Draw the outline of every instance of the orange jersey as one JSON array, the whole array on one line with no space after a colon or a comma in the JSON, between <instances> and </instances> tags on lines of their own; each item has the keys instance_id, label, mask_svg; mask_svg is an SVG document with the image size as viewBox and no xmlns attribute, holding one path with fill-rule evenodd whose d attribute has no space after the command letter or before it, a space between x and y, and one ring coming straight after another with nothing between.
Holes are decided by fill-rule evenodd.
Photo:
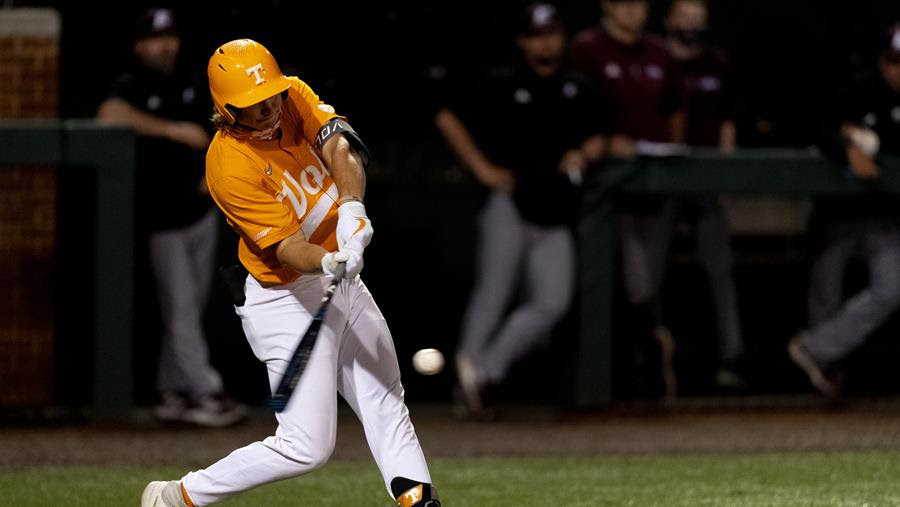
<instances>
[{"instance_id":1,"label":"orange jersey","mask_svg":"<svg viewBox=\"0 0 900 507\"><path fill-rule=\"evenodd\" d=\"M241 140L220 131L213 138L206 157L206 177L211 196L225 215L230 226L240 235L239 260L257 280L266 285L278 285L296 280L301 274L279 262L272 246L301 229L309 242L331 251L337 250L336 235L338 191L315 146L316 136L322 126L337 116L331 106L322 103L310 87L295 77L289 77L291 85L282 107L280 138L269 140Z\"/></svg>"}]
</instances>

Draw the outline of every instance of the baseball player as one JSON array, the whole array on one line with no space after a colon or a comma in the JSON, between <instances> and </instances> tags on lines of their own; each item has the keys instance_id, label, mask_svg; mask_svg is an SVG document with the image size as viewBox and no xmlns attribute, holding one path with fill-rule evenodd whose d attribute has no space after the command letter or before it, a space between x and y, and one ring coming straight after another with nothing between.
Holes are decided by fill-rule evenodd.
<instances>
[{"instance_id":1,"label":"baseball player","mask_svg":"<svg viewBox=\"0 0 900 507\"><path fill-rule=\"evenodd\" d=\"M821 245L811 270L808 305L810 326L788 342L788 356L808 377L813 386L823 394L833 397L840 396L843 380L839 367L842 359L859 347L900 308L900 213L896 196L879 192L874 183L865 195L821 195L814 202L814 223ZM880 177L881 155L900 156L900 23L888 29L878 56L877 67L855 76L841 90L832 106L833 110L825 124L829 130L822 150L846 168L848 177L875 183ZM849 265L856 256L868 265L869 285L848 298L844 298L844 276Z\"/></svg>"},{"instance_id":2,"label":"baseball player","mask_svg":"<svg viewBox=\"0 0 900 507\"><path fill-rule=\"evenodd\" d=\"M277 384L340 262L346 267L307 367L285 411L276 414L278 425L275 435L239 449L205 469L188 473L180 481L152 482L143 491L142 506L205 506L262 484L308 473L325 464L335 446L338 391L363 423L365 435L389 493L402 506L437 507L441 506L404 401L399 369L390 331L374 300L358 276L363 266L363 252L374 233L363 203L368 152L352 127L298 78L284 76L272 55L259 43L242 38L216 48L207 69L216 112L212 120L217 130L207 154L207 182L212 196L240 237L239 259L247 271L244 304L235 308L254 354L266 364L272 390Z\"/></svg>"},{"instance_id":3,"label":"baseball player","mask_svg":"<svg viewBox=\"0 0 900 507\"><path fill-rule=\"evenodd\" d=\"M577 34L571 43L570 54L574 67L593 79L608 106L611 125L608 152L612 157L631 158L640 153L641 147L654 143L681 143L684 139L683 89L676 65L660 39L645 32L649 11L649 0L601 0L603 15L600 23ZM639 394L659 394L659 384L666 399L674 398L678 391L673 362L675 342L671 332L663 323L659 295L663 271L659 229L666 219L666 197L650 195L617 196L616 203L623 282L635 331L638 372L649 373L646 379L638 379L647 386L638 386Z\"/></svg>"},{"instance_id":4,"label":"baseball player","mask_svg":"<svg viewBox=\"0 0 900 507\"><path fill-rule=\"evenodd\" d=\"M181 39L173 11L163 8L150 8L139 18L133 50L138 61L136 66L116 80L107 98L100 104L97 114L101 122L132 127L137 133L137 203L139 230L149 232L147 239L149 264L155 279L162 329L156 386L162 401L152 411L163 422L178 422L221 428L236 423L247 417L247 407L226 396L220 373L213 367L203 327L203 312L213 275L213 261L219 234L220 219L208 194L203 176L203 155L210 142L210 135L202 125L207 117L209 107L196 80L177 65ZM155 206L160 195L166 195L166 207Z\"/></svg>"},{"instance_id":5,"label":"baseball player","mask_svg":"<svg viewBox=\"0 0 900 507\"><path fill-rule=\"evenodd\" d=\"M570 71L564 63L566 33L555 6L537 1L524 9L518 24L516 39L520 57L516 65L492 69L471 94L452 100L436 114L435 123L456 155L491 192L479 218L478 277L465 313L456 361L459 384L468 413L477 417L491 415L484 403L484 391L503 382L510 368L556 326L568 312L575 285L575 245L571 227L577 214L578 193L570 178L580 178L588 163L599 158L605 142L597 119L602 117L591 86L584 76ZM518 289L523 295L520 302L515 300ZM563 129L558 128L560 120L567 126Z\"/></svg>"},{"instance_id":6,"label":"baseball player","mask_svg":"<svg viewBox=\"0 0 900 507\"><path fill-rule=\"evenodd\" d=\"M685 143L691 146L716 147L723 153L732 152L736 145L736 128L734 120L737 108L736 87L732 78L728 56L721 51L707 45L704 40L708 25L708 8L705 0L672 0L666 20L666 46L676 63L684 87ZM691 225L696 239L696 255L706 273L712 293L717 327L719 365L714 379L719 387L731 390L743 390L749 386L743 376L744 364L744 344L739 317L736 286L732 272L733 261L727 219L717 197L711 194L678 195L666 202L667 207L660 228L659 254L665 259L675 228L680 224Z\"/></svg>"}]
</instances>

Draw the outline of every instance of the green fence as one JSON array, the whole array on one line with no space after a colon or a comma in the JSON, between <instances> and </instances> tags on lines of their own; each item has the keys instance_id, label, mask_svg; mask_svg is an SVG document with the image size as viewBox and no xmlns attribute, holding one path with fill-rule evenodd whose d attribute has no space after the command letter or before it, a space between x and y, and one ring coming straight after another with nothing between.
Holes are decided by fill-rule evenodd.
<instances>
[{"instance_id":1,"label":"green fence","mask_svg":"<svg viewBox=\"0 0 900 507\"><path fill-rule=\"evenodd\" d=\"M613 280L614 276L614 250L613 211L610 197L617 193L708 193L805 195L879 192L900 194L900 160L883 160L883 177L873 184L856 181L815 153L807 150L741 150L729 157L710 152L697 152L688 157L610 162L587 177L579 230L581 245L580 259L581 311L576 344L571 402L579 406L604 404L611 401ZM133 131L99 125L90 121L21 122L0 122L0 166L55 165L62 171L85 171L93 182L93 240L92 293L91 365L90 372L94 416L115 417L127 414L133 406L132 352L134 304L134 225L135 139ZM432 206L409 211L424 221L423 213L441 213Z\"/></svg>"},{"instance_id":2,"label":"green fence","mask_svg":"<svg viewBox=\"0 0 900 507\"><path fill-rule=\"evenodd\" d=\"M70 368L68 374L91 376L93 414L100 418L112 418L127 415L133 406L132 349L134 254L134 194L135 136L131 130L102 126L90 121L5 121L0 124L0 167L39 165L57 166L58 171L77 171L92 183L91 194L95 202L86 204L85 209L94 210L86 237L94 243L82 246L92 251L93 264L84 270L94 278L70 287L57 287L64 295L60 301L78 304L74 299L90 293L92 300L85 307L91 308L91 329L83 331L92 339L84 345L91 347L91 363L83 368Z\"/></svg>"},{"instance_id":3,"label":"green fence","mask_svg":"<svg viewBox=\"0 0 900 507\"><path fill-rule=\"evenodd\" d=\"M686 157L610 162L587 178L579 229L580 247L581 319L576 349L575 382L573 401L575 405L605 404L612 400L612 322L614 266L615 262L612 197L616 193L673 194L712 193L782 195L900 193L900 159L890 158L881 161L882 177L873 183L855 179L812 150L747 149L728 155L707 151L698 151Z\"/></svg>"}]
</instances>

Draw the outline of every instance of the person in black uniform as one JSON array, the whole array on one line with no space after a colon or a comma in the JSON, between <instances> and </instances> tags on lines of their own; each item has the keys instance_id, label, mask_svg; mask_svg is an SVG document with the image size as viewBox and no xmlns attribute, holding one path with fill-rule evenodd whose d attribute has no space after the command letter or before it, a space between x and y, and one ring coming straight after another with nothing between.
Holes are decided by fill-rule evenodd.
<instances>
[{"instance_id":1,"label":"person in black uniform","mask_svg":"<svg viewBox=\"0 0 900 507\"><path fill-rule=\"evenodd\" d=\"M809 295L809 327L788 342L788 356L806 373L814 387L827 396L840 395L841 383L834 367L841 359L864 342L870 334L882 325L900 305L900 207L896 196L878 193L879 154L900 155L900 23L889 29L879 56L876 70L858 76L842 90L835 104L833 117L826 123L828 128L822 150L837 160L840 167L846 168L848 178L871 182L871 191L865 195L847 196L822 196L814 202L814 225L824 245L812 268ZM868 265L869 285L848 299L843 298L845 269L854 256L861 256Z\"/></svg>"},{"instance_id":2,"label":"person in black uniform","mask_svg":"<svg viewBox=\"0 0 900 507\"><path fill-rule=\"evenodd\" d=\"M137 131L137 205L139 230L149 232L149 259L156 282L163 332L158 366L157 387L162 400L153 412L160 420L185 422L206 426L227 426L246 417L246 407L224 396L221 375L210 365L202 318L213 273L219 223L203 177L205 169L204 155L210 141L210 134L202 127L210 110L205 94L206 86L179 72L177 65L181 42L171 10L155 8L147 11L139 18L133 50L138 62L133 70L120 76L113 85L108 97L99 106L97 116L101 122L132 127Z\"/></svg>"},{"instance_id":3,"label":"person in black uniform","mask_svg":"<svg viewBox=\"0 0 900 507\"><path fill-rule=\"evenodd\" d=\"M568 311L574 287L575 251L572 229L578 198L576 186L589 161L598 159L604 148L602 129L592 123L602 118L590 83L582 76L564 70L565 32L554 5L536 2L525 9L516 40L522 58L517 66L493 69L472 93L457 97L437 113L436 124L458 158L472 170L477 180L491 191L480 217L477 280L465 315L456 363L459 380L467 407L476 414L483 410L482 392L487 385L500 383L513 363L527 353L543 336L547 335ZM509 313L508 308L521 281L526 295Z\"/></svg>"}]
</instances>

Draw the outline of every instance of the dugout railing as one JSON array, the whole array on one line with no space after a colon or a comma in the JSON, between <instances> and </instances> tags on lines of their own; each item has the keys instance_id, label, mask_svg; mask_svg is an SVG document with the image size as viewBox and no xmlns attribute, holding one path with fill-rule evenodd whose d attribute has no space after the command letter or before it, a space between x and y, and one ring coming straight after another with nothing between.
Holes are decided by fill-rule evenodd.
<instances>
[{"instance_id":1,"label":"dugout railing","mask_svg":"<svg viewBox=\"0 0 900 507\"><path fill-rule=\"evenodd\" d=\"M585 184L578 233L580 242L579 259L579 281L581 285L580 318L574 357L574 378L571 402L577 406L602 405L613 401L613 315L616 272L614 266L616 260L612 197L616 194L693 194L697 193L802 196L818 194L833 194L900 193L900 159L887 157L879 160L882 171L879 180L867 182L855 178L823 157L815 149L743 149L729 155L707 150L697 150L687 156L662 158L641 158L631 161L612 161L588 175Z\"/></svg>"},{"instance_id":2,"label":"dugout railing","mask_svg":"<svg viewBox=\"0 0 900 507\"><path fill-rule=\"evenodd\" d=\"M100 125L90 120L5 120L0 123L0 171L9 167L52 166L60 173L83 182L78 188L84 192L67 199L73 204L60 213L85 213L79 217L83 234L71 247L87 252L88 266L66 266L77 273L55 272L53 282L57 305L70 305L88 309L89 315L78 318L77 322L87 322L86 329L56 329L79 341L78 346L91 349L83 353L77 352L79 364L68 364L64 377L56 379L56 385L77 384L90 386L91 416L110 419L128 416L133 408L132 346L133 328L135 134L131 130ZM43 280L42 273L32 273L36 284ZM59 326L80 324L60 321Z\"/></svg>"},{"instance_id":3,"label":"dugout railing","mask_svg":"<svg viewBox=\"0 0 900 507\"><path fill-rule=\"evenodd\" d=\"M686 157L608 162L585 179L582 212L578 227L580 243L579 267L580 301L578 329L572 353L570 404L576 406L603 405L613 401L613 322L615 261L612 195L620 193L711 193L783 195L840 194L875 192L900 193L900 159L882 160L882 177L874 184L853 180L814 151L795 149L743 149L729 156L700 150ZM90 362L82 369L66 368L90 379L92 415L103 419L127 416L134 406L133 339L135 258L134 254L135 136L131 130L100 125L88 120L0 122L0 168L37 165L54 166L60 171L77 171L86 175L91 189L86 195L94 201L82 209L89 212L91 266L86 267L88 292L72 286L56 289L68 293L58 299L89 297L90 318L86 319ZM472 190L468 188L447 194L458 196Z\"/></svg>"}]
</instances>

